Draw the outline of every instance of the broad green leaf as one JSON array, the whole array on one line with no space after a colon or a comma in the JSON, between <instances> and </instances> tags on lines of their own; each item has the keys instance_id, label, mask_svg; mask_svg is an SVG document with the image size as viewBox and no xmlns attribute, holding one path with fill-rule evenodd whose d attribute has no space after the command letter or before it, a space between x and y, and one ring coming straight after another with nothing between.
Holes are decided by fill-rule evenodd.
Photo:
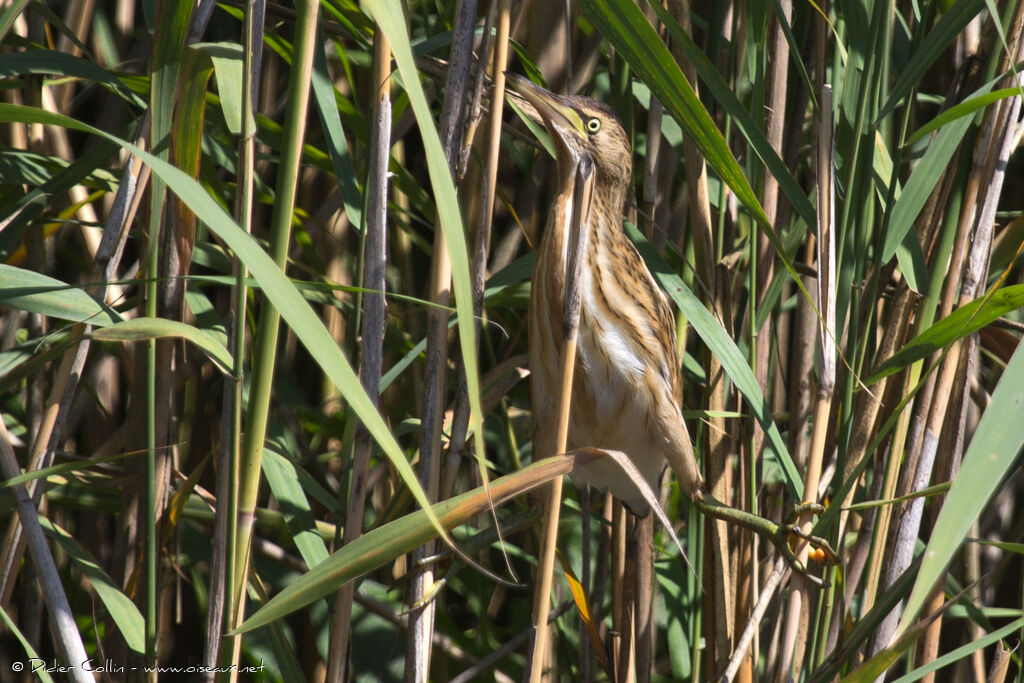
<instances>
[{"instance_id":1,"label":"broad green leaf","mask_svg":"<svg viewBox=\"0 0 1024 683\"><path fill-rule=\"evenodd\" d=\"M1004 371L980 420L930 536L918 576L903 613L896 637L909 629L936 582L940 578L974 522L990 499L1024 446L1024 429L1007 427L1019 424L1024 408L1024 343L1017 349Z\"/></svg>"},{"instance_id":2,"label":"broad green leaf","mask_svg":"<svg viewBox=\"0 0 1024 683\"><path fill-rule=\"evenodd\" d=\"M791 263L787 250L769 221L727 143L659 36L633 0L580 0L579 4L589 20L593 22L664 106L666 111L679 123L712 168L731 189L772 245L778 259L817 314L817 308ZM790 180L791 176L768 145L758 152L778 176L779 183L802 217L806 217L808 227L814 227L816 222L808 201ZM751 144L764 137L754 135L756 127L749 128ZM670 31L675 22L669 22Z\"/></svg>"},{"instance_id":3,"label":"broad green leaf","mask_svg":"<svg viewBox=\"0 0 1024 683\"><path fill-rule=\"evenodd\" d=\"M21 52L11 52L0 56L0 78L10 78L26 74L54 75L67 76L104 85L128 101L140 107L143 103L141 99L111 72L88 60L62 52L50 50L34 49Z\"/></svg>"},{"instance_id":4,"label":"broad green leaf","mask_svg":"<svg viewBox=\"0 0 1024 683\"><path fill-rule=\"evenodd\" d=\"M940 177L946 170L957 148L960 144L971 123L971 118L963 117L952 122L939 131L922 158L916 165L888 216L880 262L886 262L892 258L897 248L911 229Z\"/></svg>"},{"instance_id":5,"label":"broad green leaf","mask_svg":"<svg viewBox=\"0 0 1024 683\"><path fill-rule=\"evenodd\" d=\"M962 117L970 116L979 110L993 103L1006 98L1022 94L1019 88L1006 88L1000 90L979 94L955 105L944 111L918 129L905 143L908 147L932 132Z\"/></svg>"},{"instance_id":6,"label":"broad green leaf","mask_svg":"<svg viewBox=\"0 0 1024 683\"><path fill-rule=\"evenodd\" d=\"M316 529L315 520L304 491L299 482L295 465L284 456L265 448L263 454L262 467L273 494L280 504L281 509L294 541L308 567L313 567L328 558L328 552L326 546Z\"/></svg>"},{"instance_id":7,"label":"broad green leaf","mask_svg":"<svg viewBox=\"0 0 1024 683\"><path fill-rule=\"evenodd\" d=\"M640 9L630 0L580 0L579 4L588 19L596 25L665 107L666 111L680 124L710 165L729 186L758 223L770 230L767 218L739 165L733 156L723 136L687 81L664 44Z\"/></svg>"},{"instance_id":8,"label":"broad green leaf","mask_svg":"<svg viewBox=\"0 0 1024 683\"><path fill-rule=\"evenodd\" d=\"M803 501L803 481L789 455L787 447L775 423L769 406L747 361L732 338L681 279L651 246L634 226L626 223L625 228L627 235L635 244L654 275L688 320L693 329L720 361L726 373L740 391L756 419L768 437L768 444L778 457L788 489L794 500Z\"/></svg>"},{"instance_id":9,"label":"broad green leaf","mask_svg":"<svg viewBox=\"0 0 1024 683\"><path fill-rule=\"evenodd\" d=\"M688 571L686 567L676 562L657 562L655 566L656 578L660 590L665 597L665 602L667 615L666 636L668 643L668 655L671 665L672 680L688 680L692 678L691 648L686 626L686 620L692 605L688 604L691 594L687 590Z\"/></svg>"},{"instance_id":10,"label":"broad green leaf","mask_svg":"<svg viewBox=\"0 0 1024 683\"><path fill-rule=\"evenodd\" d=\"M1024 626L1024 617L1023 617L995 631L943 655L906 675L897 679L892 683L911 683L962 659L987 646L1009 635ZM905 648L887 648L866 662L849 675L841 679L841 683L870 683L878 678L912 643L907 643Z\"/></svg>"},{"instance_id":11,"label":"broad green leaf","mask_svg":"<svg viewBox=\"0 0 1024 683\"><path fill-rule=\"evenodd\" d=\"M23 310L56 318L76 322L85 322L98 326L110 325L121 319L116 312L101 305L79 287L70 285L54 278L36 272L0 263L0 306Z\"/></svg>"},{"instance_id":12,"label":"broad green leaf","mask_svg":"<svg viewBox=\"0 0 1024 683\"><path fill-rule=\"evenodd\" d=\"M44 530L72 559L75 565L90 582L123 636L127 645L136 653L140 655L145 652L145 633L143 617L134 603L121 590L100 566L90 552L83 547L65 530L54 524L44 515L40 515L39 520Z\"/></svg>"},{"instance_id":13,"label":"broad green leaf","mask_svg":"<svg viewBox=\"0 0 1024 683\"><path fill-rule=\"evenodd\" d=\"M128 320L92 331L89 336L100 341L113 341L130 342L164 338L180 338L197 346L225 373L230 373L232 361L231 355L223 343L203 330L181 322L162 318L141 317Z\"/></svg>"},{"instance_id":14,"label":"broad green leaf","mask_svg":"<svg viewBox=\"0 0 1024 683\"><path fill-rule=\"evenodd\" d=\"M896 248L896 255L900 270L908 285L914 292L921 293L928 291L930 281L928 272L926 259L916 233L912 230L907 231L903 240Z\"/></svg>"},{"instance_id":15,"label":"broad green leaf","mask_svg":"<svg viewBox=\"0 0 1024 683\"><path fill-rule=\"evenodd\" d=\"M994 547L1009 552L1024 555L1024 543L1020 543L1004 542L973 538L968 538L969 541L983 545Z\"/></svg>"},{"instance_id":16,"label":"broad green leaf","mask_svg":"<svg viewBox=\"0 0 1024 683\"><path fill-rule=\"evenodd\" d=\"M997 290L987 297L970 302L934 324L904 346L896 353L884 362L879 367L865 382L868 386L903 369L911 364L947 347L957 340L975 332L1010 312L1024 307L1024 285L1014 285Z\"/></svg>"},{"instance_id":17,"label":"broad green leaf","mask_svg":"<svg viewBox=\"0 0 1024 683\"><path fill-rule=\"evenodd\" d=\"M245 632L272 622L336 590L346 583L379 567L436 537L436 528L429 523L427 510L420 509L368 532L336 551L327 559L288 585L242 624L236 631ZM464 523L494 506L570 472L575 463L587 461L587 456L556 455L538 461L489 483L489 495L481 487L434 505L429 512L438 519L441 526L447 530Z\"/></svg>"},{"instance_id":18,"label":"broad green leaf","mask_svg":"<svg viewBox=\"0 0 1024 683\"><path fill-rule=\"evenodd\" d=\"M242 46L236 43L221 42L219 43L196 43L189 46L190 49L205 53L212 61L223 116L230 132L235 135L241 135L242 131L242 93L244 64ZM247 130L255 130L255 120L250 120Z\"/></svg>"}]
</instances>

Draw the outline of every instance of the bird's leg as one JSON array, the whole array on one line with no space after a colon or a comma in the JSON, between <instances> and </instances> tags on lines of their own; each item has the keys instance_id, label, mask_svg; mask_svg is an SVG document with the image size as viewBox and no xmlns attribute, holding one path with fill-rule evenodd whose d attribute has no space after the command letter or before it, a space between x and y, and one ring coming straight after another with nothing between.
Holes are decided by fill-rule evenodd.
<instances>
[{"instance_id":1,"label":"bird's leg","mask_svg":"<svg viewBox=\"0 0 1024 683\"><path fill-rule=\"evenodd\" d=\"M823 507L815 503L805 503L794 508L784 524L778 524L749 512L729 506L706 494L694 498L694 504L705 515L744 527L769 541L783 556L794 570L819 586L823 585L821 579L811 575L797 557L790 543L793 537L805 540L814 548L821 551L823 556L822 564L838 564L837 556L826 539L806 533L795 523L799 514L808 512L818 514L824 511Z\"/></svg>"}]
</instances>

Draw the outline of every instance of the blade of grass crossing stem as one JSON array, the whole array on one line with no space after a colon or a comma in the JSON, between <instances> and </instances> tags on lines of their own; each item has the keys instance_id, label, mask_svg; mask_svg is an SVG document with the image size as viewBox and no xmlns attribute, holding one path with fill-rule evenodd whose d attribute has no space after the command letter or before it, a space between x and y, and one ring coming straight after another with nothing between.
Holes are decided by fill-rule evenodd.
<instances>
[{"instance_id":1,"label":"blade of grass crossing stem","mask_svg":"<svg viewBox=\"0 0 1024 683\"><path fill-rule=\"evenodd\" d=\"M0 264L0 305L73 322L85 322L98 327L108 326L122 319L118 313L101 305L80 287L71 285L43 274L5 264Z\"/></svg>"},{"instance_id":2,"label":"blade of grass crossing stem","mask_svg":"<svg viewBox=\"0 0 1024 683\"><path fill-rule=\"evenodd\" d=\"M992 644L1008 636L1014 631L1024 627L1024 618L1020 618L1007 625L972 642L957 648L900 678L896 679L893 683L911 683L971 655L975 652Z\"/></svg>"},{"instance_id":3,"label":"blade of grass crossing stem","mask_svg":"<svg viewBox=\"0 0 1024 683\"><path fill-rule=\"evenodd\" d=\"M972 122L972 118L966 116L952 122L940 130L933 141L929 144L924 156L905 183L899 197L887 215L881 257L882 261L890 260L911 229L938 181L944 172Z\"/></svg>"},{"instance_id":4,"label":"blade of grass crossing stem","mask_svg":"<svg viewBox=\"0 0 1024 683\"><path fill-rule=\"evenodd\" d=\"M882 363L865 382L870 385L903 369L913 363L949 346L956 341L979 330L1010 312L1024 307L1024 285L1014 285L996 290L984 298L973 301L959 308L924 331L905 345L895 354Z\"/></svg>"},{"instance_id":5,"label":"blade of grass crossing stem","mask_svg":"<svg viewBox=\"0 0 1024 683\"><path fill-rule=\"evenodd\" d=\"M442 229L448 245L452 271L452 281L458 318L460 348L464 361L470 404L470 428L473 433L478 466L485 488L488 482L480 396L469 262L462 219L454 185L433 118L420 82L401 6L396 0L367 0L365 4L372 16L391 43L394 56L419 127L425 149L431 183L435 193L435 202Z\"/></svg>"},{"instance_id":6,"label":"blade of grass crossing stem","mask_svg":"<svg viewBox=\"0 0 1024 683\"><path fill-rule=\"evenodd\" d=\"M907 140L905 144L911 146L929 134L962 117L971 116L979 110L1003 99L1018 96L1020 92L1018 88L1005 88L991 92L983 92L953 106L937 115L914 132Z\"/></svg>"},{"instance_id":7,"label":"blade of grass crossing stem","mask_svg":"<svg viewBox=\"0 0 1024 683\"><path fill-rule=\"evenodd\" d=\"M221 372L229 373L231 368L231 355L225 346L217 339L202 329L177 321L164 318L153 318L141 317L128 320L94 330L86 336L103 341L123 341L127 342L155 340L163 338L179 338L190 342L204 352L216 365Z\"/></svg>"},{"instance_id":8,"label":"blade of grass crossing stem","mask_svg":"<svg viewBox=\"0 0 1024 683\"><path fill-rule=\"evenodd\" d=\"M231 306L233 314L231 336L233 362L231 384L225 388L222 403L227 420L226 435L219 454L220 474L217 485L218 505L214 534L216 554L211 571L210 608L208 612L203 663L212 668L220 661L230 667L238 658L242 638L224 636L226 624L234 624L243 597L234 591L241 570L237 565L239 506L238 487L243 439L244 379L248 347L246 329L249 286L248 270L242 259L236 258L232 260L233 280ZM242 53L242 79L238 107L242 129L238 140L237 183L234 210L241 233L250 234L255 190L255 95L261 67L265 10L265 0L248 0L245 7Z\"/></svg>"},{"instance_id":9,"label":"blade of grass crossing stem","mask_svg":"<svg viewBox=\"0 0 1024 683\"><path fill-rule=\"evenodd\" d=\"M778 183L802 220L811 228L815 225L816 213L807 196L778 154L772 147L757 123L729 85L708 58L665 9L655 3L649 3L668 30L672 38L681 48L712 95L733 120L752 148Z\"/></svg>"},{"instance_id":10,"label":"blade of grass crossing stem","mask_svg":"<svg viewBox=\"0 0 1024 683\"><path fill-rule=\"evenodd\" d=\"M214 199L193 179L159 158L117 137L71 118L31 107L0 103L0 122L34 122L64 127L102 137L116 143L143 160L177 194L190 205L206 226L232 250L243 263L316 362L337 387L350 407L364 423L393 465L441 537L452 546L451 540L436 518L414 472L389 428L370 402L351 366L320 319L296 287L276 266L260 245L248 234L244 232Z\"/></svg>"},{"instance_id":11,"label":"blade of grass crossing stem","mask_svg":"<svg viewBox=\"0 0 1024 683\"><path fill-rule=\"evenodd\" d=\"M480 487L429 507L418 510L377 527L337 550L324 561L290 583L238 627L237 632L246 632L275 621L336 590L344 584L388 563L437 536L437 528L452 529L487 511L492 501L496 505L551 481L553 477L560 477L600 456L595 451L545 458L493 481L488 494ZM429 519L440 520L439 524L432 523Z\"/></svg>"}]
</instances>

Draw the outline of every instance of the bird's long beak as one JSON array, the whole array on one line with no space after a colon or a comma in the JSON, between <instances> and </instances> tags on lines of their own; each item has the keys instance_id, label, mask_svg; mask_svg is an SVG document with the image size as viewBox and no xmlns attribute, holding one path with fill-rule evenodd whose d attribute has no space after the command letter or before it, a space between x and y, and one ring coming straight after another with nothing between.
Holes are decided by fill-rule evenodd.
<instances>
[{"instance_id":1,"label":"bird's long beak","mask_svg":"<svg viewBox=\"0 0 1024 683\"><path fill-rule=\"evenodd\" d=\"M545 124L552 136L566 141L571 137L581 138L586 136L583 120L574 108L566 102L563 97L547 91L526 78L513 73L506 72L506 77L516 92L532 105L536 112L524 109L525 114Z\"/></svg>"}]
</instances>

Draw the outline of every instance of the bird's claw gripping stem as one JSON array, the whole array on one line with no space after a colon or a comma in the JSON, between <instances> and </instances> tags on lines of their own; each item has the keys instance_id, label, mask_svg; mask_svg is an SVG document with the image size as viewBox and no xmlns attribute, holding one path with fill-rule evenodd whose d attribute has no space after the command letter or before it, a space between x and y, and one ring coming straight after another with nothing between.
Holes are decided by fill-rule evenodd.
<instances>
[{"instance_id":1,"label":"bird's claw gripping stem","mask_svg":"<svg viewBox=\"0 0 1024 683\"><path fill-rule=\"evenodd\" d=\"M790 543L791 539L795 537L809 543L819 562L829 565L839 563L836 554L827 540L821 537L812 535L802 530L796 522L800 515L806 513L819 514L824 511L823 506L815 503L804 503L795 507L787 517L786 523L778 524L749 512L728 506L705 493L703 496L694 500L695 506L705 515L744 527L768 540L786 560L793 570L819 587L824 585L821 579L810 574L808 570L798 558Z\"/></svg>"}]
</instances>

